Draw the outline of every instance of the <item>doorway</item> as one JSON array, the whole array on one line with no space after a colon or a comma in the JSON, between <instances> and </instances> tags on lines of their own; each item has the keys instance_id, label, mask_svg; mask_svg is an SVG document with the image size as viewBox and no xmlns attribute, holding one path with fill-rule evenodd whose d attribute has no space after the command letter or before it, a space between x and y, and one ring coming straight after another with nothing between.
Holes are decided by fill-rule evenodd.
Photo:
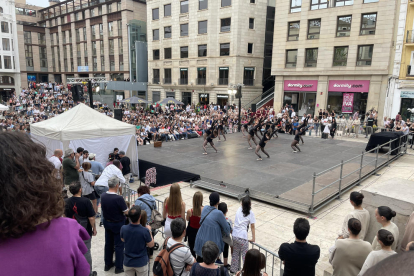
<instances>
[{"instance_id":1,"label":"doorway","mask_svg":"<svg viewBox=\"0 0 414 276\"><path fill-rule=\"evenodd\" d=\"M284 96L283 106L287 105L285 104L291 105L298 116L302 116L304 113L313 115L314 116L315 112L316 96L316 92L286 92L285 91Z\"/></svg>"}]
</instances>

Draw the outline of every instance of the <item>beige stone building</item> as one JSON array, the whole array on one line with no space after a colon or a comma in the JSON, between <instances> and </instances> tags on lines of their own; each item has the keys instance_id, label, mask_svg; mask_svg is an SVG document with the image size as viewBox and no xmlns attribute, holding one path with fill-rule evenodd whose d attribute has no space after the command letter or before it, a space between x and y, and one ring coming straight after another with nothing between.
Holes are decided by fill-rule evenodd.
<instances>
[{"instance_id":1,"label":"beige stone building","mask_svg":"<svg viewBox=\"0 0 414 276\"><path fill-rule=\"evenodd\" d=\"M352 114L358 110L361 115L373 108L379 111L379 118L382 117L390 69L394 56L394 43L396 35L396 24L398 17L399 1L387 0L334 0L330 1L322 0L315 1L307 0L292 0L290 1L276 1L276 7L275 28L272 67L272 75L276 75L274 106L278 110L286 104L291 104L301 116L304 112L318 115L319 109L325 109L341 114ZM377 121L382 124L382 119Z\"/></svg>"},{"instance_id":2,"label":"beige stone building","mask_svg":"<svg viewBox=\"0 0 414 276\"><path fill-rule=\"evenodd\" d=\"M145 25L146 17L146 6L145 1L133 0L71 0L61 2L57 1L50 2L50 6L46 8L26 5L23 0L15 4L18 23L20 62L22 77L22 85L31 80L43 82L61 82L66 83L66 77L105 77L112 80L122 80L130 78L128 42L128 23L131 27L131 33L137 36L138 28L146 29ZM29 16L27 10L33 10ZM145 42L145 30L143 39Z\"/></svg>"},{"instance_id":3,"label":"beige stone building","mask_svg":"<svg viewBox=\"0 0 414 276\"><path fill-rule=\"evenodd\" d=\"M147 0L148 65L148 98L155 102L170 96L189 104L217 103L222 105L236 103L234 97L227 90L238 84L244 84L242 92L242 104L245 104L262 93L262 85L266 20L268 0L219 0L215 1L207 0L182 1L176 0Z\"/></svg>"}]
</instances>

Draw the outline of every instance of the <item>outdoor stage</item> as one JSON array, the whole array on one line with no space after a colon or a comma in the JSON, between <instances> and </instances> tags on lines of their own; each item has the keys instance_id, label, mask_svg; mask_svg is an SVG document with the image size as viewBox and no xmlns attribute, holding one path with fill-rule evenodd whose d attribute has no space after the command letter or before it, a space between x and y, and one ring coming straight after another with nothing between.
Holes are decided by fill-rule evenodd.
<instances>
[{"instance_id":1,"label":"outdoor stage","mask_svg":"<svg viewBox=\"0 0 414 276\"><path fill-rule=\"evenodd\" d=\"M265 149L270 155L270 160L260 151L263 161L258 161L253 149L249 151L247 140L243 138L241 133L228 134L226 142L214 140L215 145L219 152L215 153L214 149L209 144L207 147L208 155L203 155L202 143L204 139L200 138L163 143L161 148L154 148L152 144L139 147L139 159L191 173L200 175L202 179L193 184L208 189L235 196L243 194L248 187L251 197L307 213L311 204L313 180L313 174L323 171L364 152L366 143L346 141L339 139L324 140L319 137L304 136L305 145L300 144L301 152L293 153L290 144L295 136L284 134L279 134L279 138L274 138L267 143ZM342 181L328 187L315 196L315 205L323 203L329 196L338 191L338 185L341 184L343 188L348 186L358 178L360 171L361 158L356 158L343 166L343 177ZM338 179L340 174L338 167L316 178L316 190L325 187ZM362 169L362 174L372 170L374 165L367 162L375 159L375 153L365 155L363 163L368 165Z\"/></svg>"}]
</instances>

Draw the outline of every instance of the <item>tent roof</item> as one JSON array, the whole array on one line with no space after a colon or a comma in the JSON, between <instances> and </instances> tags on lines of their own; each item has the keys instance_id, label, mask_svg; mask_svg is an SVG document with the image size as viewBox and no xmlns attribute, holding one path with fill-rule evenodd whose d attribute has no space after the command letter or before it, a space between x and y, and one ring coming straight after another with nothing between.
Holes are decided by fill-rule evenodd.
<instances>
[{"instance_id":1,"label":"tent roof","mask_svg":"<svg viewBox=\"0 0 414 276\"><path fill-rule=\"evenodd\" d=\"M103 137L127 135L135 135L135 126L117 120L103 114L83 104L79 104L70 110L63 113L58 116L41 122L35 123L31 125L31 133L40 136L48 137L48 138L56 140L65 141Z\"/></svg>"}]
</instances>

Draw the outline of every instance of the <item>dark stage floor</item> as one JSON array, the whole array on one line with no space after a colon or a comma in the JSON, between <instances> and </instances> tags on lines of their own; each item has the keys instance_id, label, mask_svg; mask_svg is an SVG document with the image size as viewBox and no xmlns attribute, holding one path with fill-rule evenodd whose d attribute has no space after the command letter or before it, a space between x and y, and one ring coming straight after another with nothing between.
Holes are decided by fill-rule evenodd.
<instances>
[{"instance_id":1,"label":"dark stage floor","mask_svg":"<svg viewBox=\"0 0 414 276\"><path fill-rule=\"evenodd\" d=\"M202 179L211 179L234 185L242 188L248 188L274 196L278 196L311 181L314 172L318 173L339 163L343 160L348 160L363 152L366 144L359 142L352 142L338 139L326 140L316 137L304 136L305 144L300 146L302 153L293 153L290 146L293 136L279 133L279 137L268 142L265 149L271 155L269 160L262 152L263 161L258 161L253 149L249 151L247 140L239 133L227 135L227 142L213 140L219 152L217 153L208 145L208 155L203 155L202 138L163 143L161 148L155 148L151 145L139 147L139 158L151 162L200 175ZM360 160L355 160L356 164ZM310 199L310 195L305 197Z\"/></svg>"}]
</instances>

